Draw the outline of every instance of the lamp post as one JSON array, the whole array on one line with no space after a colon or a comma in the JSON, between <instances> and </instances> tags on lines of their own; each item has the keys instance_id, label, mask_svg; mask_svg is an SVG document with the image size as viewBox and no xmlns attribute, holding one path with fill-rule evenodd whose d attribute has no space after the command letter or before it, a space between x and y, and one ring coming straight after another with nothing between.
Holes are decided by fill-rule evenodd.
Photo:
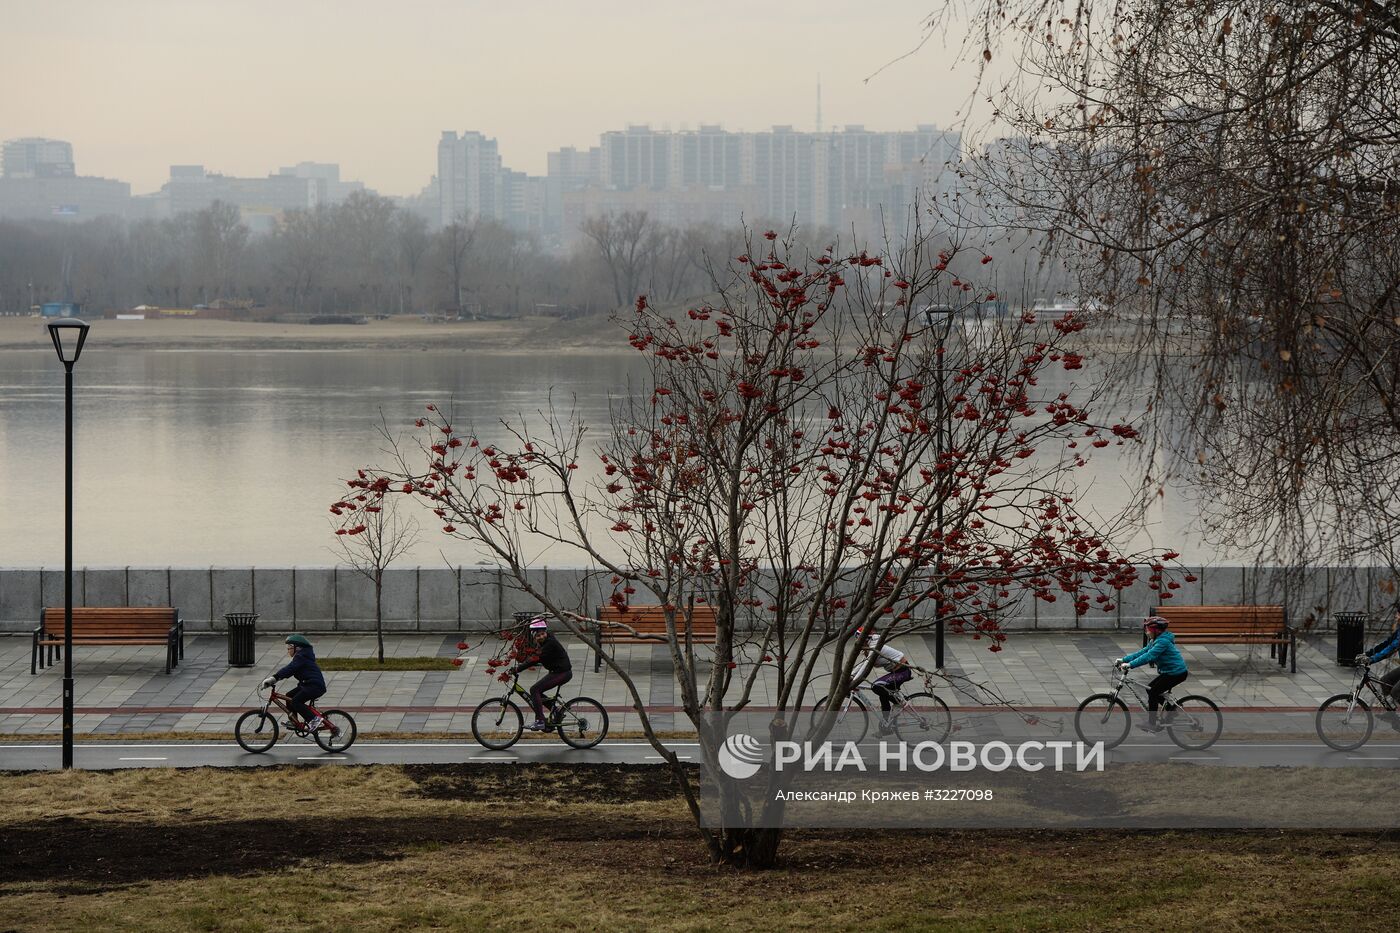
<instances>
[{"instance_id":1,"label":"lamp post","mask_svg":"<svg viewBox=\"0 0 1400 933\"><path fill-rule=\"evenodd\" d=\"M937 357L938 401L939 420L936 426L937 458L939 461L952 443L951 414L948 410L945 380L945 366L946 342L951 330L956 309L951 305L932 305L925 311L929 325L936 328L937 345L936 349ZM942 580L935 598L935 669L941 671L945 664L945 621L943 617ZM936 507L936 519L941 540L945 532L944 523L944 496L940 495ZM934 316L942 313L942 320L935 325Z\"/></svg>"},{"instance_id":2,"label":"lamp post","mask_svg":"<svg viewBox=\"0 0 1400 933\"><path fill-rule=\"evenodd\" d=\"M73 766L74 690L72 664L72 616L73 602L72 579L73 499L73 434L72 430L73 384L73 368L79 357L86 339L89 325L77 319L63 319L49 324L48 329L58 355L65 368L65 595L63 704L62 721L62 767L67 770Z\"/></svg>"}]
</instances>

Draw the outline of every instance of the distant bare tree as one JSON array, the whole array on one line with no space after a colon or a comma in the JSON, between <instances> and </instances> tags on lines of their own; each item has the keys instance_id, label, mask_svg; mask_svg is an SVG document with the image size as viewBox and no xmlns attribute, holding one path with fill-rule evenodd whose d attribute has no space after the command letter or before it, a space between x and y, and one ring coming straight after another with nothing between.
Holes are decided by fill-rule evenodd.
<instances>
[{"instance_id":1,"label":"distant bare tree","mask_svg":"<svg viewBox=\"0 0 1400 933\"><path fill-rule=\"evenodd\" d=\"M636 300L646 280L646 273L655 257L660 233L645 211L626 211L619 213L609 213L587 219L581 225L581 231L596 247L611 276L617 305L624 306Z\"/></svg>"},{"instance_id":2,"label":"distant bare tree","mask_svg":"<svg viewBox=\"0 0 1400 933\"><path fill-rule=\"evenodd\" d=\"M422 264L431 244L431 238L426 220L419 215L406 211L399 211L395 218L396 251L399 301L399 313L414 310L413 289L420 273Z\"/></svg>"},{"instance_id":3,"label":"distant bare tree","mask_svg":"<svg viewBox=\"0 0 1400 933\"><path fill-rule=\"evenodd\" d=\"M196 292L206 301L220 297L231 296L234 292L234 278L238 263L247 244L250 230L241 223L239 208L221 201L215 201L212 205L194 214L192 222L192 243L197 279Z\"/></svg>"},{"instance_id":4,"label":"distant bare tree","mask_svg":"<svg viewBox=\"0 0 1400 933\"><path fill-rule=\"evenodd\" d=\"M702 279L695 275L696 268L691 255L692 242L681 229L666 227L658 230L654 240L646 290L651 300L667 303L679 301L690 295L699 281L708 282L708 278Z\"/></svg>"},{"instance_id":5,"label":"distant bare tree","mask_svg":"<svg viewBox=\"0 0 1400 933\"><path fill-rule=\"evenodd\" d=\"M399 497L384 495L384 489L378 489L338 501L331 506L331 513L339 518L339 524L335 527L336 541L340 554L354 571L367 579L374 586L377 648L379 663L384 662L383 617L382 595L384 572L411 548L418 538L418 526L415 519L399 514Z\"/></svg>"},{"instance_id":6,"label":"distant bare tree","mask_svg":"<svg viewBox=\"0 0 1400 933\"><path fill-rule=\"evenodd\" d=\"M479 230L479 221L464 214L439 232L436 245L439 266L450 284L450 292L454 306L460 313L463 303L463 289L468 260Z\"/></svg>"},{"instance_id":7,"label":"distant bare tree","mask_svg":"<svg viewBox=\"0 0 1400 933\"><path fill-rule=\"evenodd\" d=\"M359 310L379 313L385 311L385 294L396 273L397 253L396 205L388 198L356 190L336 210L337 229L342 243L340 257L346 278Z\"/></svg>"},{"instance_id":8,"label":"distant bare tree","mask_svg":"<svg viewBox=\"0 0 1400 933\"><path fill-rule=\"evenodd\" d=\"M276 265L284 279L293 310L300 311L309 303L312 295L320 292L331 258L330 225L327 208L319 206L312 210L296 210L285 212L273 234L277 246Z\"/></svg>"},{"instance_id":9,"label":"distant bare tree","mask_svg":"<svg viewBox=\"0 0 1400 933\"><path fill-rule=\"evenodd\" d=\"M744 229L738 226L728 228L712 223L692 225L684 229L683 233L686 243L686 256L691 264L693 275L697 281L707 284L715 278L715 270L725 268L733 257L739 255L746 246ZM837 240L833 234L820 242L824 244Z\"/></svg>"}]
</instances>

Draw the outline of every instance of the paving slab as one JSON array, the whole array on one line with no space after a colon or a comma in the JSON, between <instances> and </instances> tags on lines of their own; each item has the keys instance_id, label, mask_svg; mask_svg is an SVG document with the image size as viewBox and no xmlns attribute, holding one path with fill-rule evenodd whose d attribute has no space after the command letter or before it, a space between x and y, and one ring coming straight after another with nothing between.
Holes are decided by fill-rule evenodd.
<instances>
[{"instance_id":1,"label":"paving slab","mask_svg":"<svg viewBox=\"0 0 1400 933\"><path fill-rule=\"evenodd\" d=\"M224 636L188 635L185 660L167 676L158 649L118 646L75 650L77 732L107 735L140 732L216 731L228 728L240 712L257 704L257 686L264 676L286 661L281 639L266 636L257 640L255 665L249 668L228 668ZM978 692L967 681L990 685L1010 702L1048 708L1067 708L1108 685L1110 661L1140 647L1140 635L1110 631L1026 632L1013 634L998 652L988 651L989 643L963 635L947 639L944 669L963 690L938 683L951 703L973 703ZM477 643L461 668L450 671L385 671L329 672L326 704L355 710L362 731L461 732L469 728L470 711L485 698L503 692L504 685L487 675L485 663L494 642ZM1193 672L1184 689L1206 693L1223 706L1307 709L1351 686L1353 670L1336 665L1334 643L1320 634L1299 641L1297 673L1280 668L1266 650L1227 646L1186 646L1183 651ZM55 732L61 700L62 663L29 675L29 637L0 634L0 734ZM658 729L687 728L667 650L661 645L620 646L616 659L644 697ZM624 680L607 666L595 674L587 645L564 637L575 671L564 695L592 695L610 708L614 730L640 728ZM385 654L392 657L455 657L458 635L385 633ZM321 657L374 657L375 636L340 633L315 639ZM918 636L897 641L916 665L933 668L934 639ZM776 673L771 664L761 666L750 702L762 706L776 696Z\"/></svg>"}]
</instances>

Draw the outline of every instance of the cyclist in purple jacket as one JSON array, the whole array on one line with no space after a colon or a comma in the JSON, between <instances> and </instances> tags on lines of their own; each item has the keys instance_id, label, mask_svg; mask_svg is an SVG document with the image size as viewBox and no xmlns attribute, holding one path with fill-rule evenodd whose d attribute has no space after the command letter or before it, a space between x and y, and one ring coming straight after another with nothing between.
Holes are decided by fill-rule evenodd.
<instances>
[{"instance_id":1,"label":"cyclist in purple jacket","mask_svg":"<svg viewBox=\"0 0 1400 933\"><path fill-rule=\"evenodd\" d=\"M538 664L544 667L547 673L529 689L529 698L536 717L534 722L527 727L534 731L547 731L550 727L544 711L544 694L549 690L562 685L572 679L572 667L566 649L549 631L546 620L541 616L529 622L529 630L534 646L534 651L525 657L513 668L512 673L517 674Z\"/></svg>"}]
</instances>

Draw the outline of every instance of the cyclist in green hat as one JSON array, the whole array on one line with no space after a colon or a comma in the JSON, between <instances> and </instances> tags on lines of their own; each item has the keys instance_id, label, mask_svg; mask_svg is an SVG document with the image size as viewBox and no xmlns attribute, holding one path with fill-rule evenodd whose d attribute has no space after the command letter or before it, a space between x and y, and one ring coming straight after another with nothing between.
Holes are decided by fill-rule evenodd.
<instances>
[{"instance_id":1,"label":"cyclist in green hat","mask_svg":"<svg viewBox=\"0 0 1400 933\"><path fill-rule=\"evenodd\" d=\"M315 659L315 653L309 640L301 634L293 633L285 638L290 661L286 665L264 681L264 686L272 686L280 679L294 676L298 685L288 693L288 707L305 722L307 731L314 732L321 724L320 716L314 716L307 704L325 694L326 686L323 674ZM294 730L298 729L294 722L288 721L284 725Z\"/></svg>"}]
</instances>

